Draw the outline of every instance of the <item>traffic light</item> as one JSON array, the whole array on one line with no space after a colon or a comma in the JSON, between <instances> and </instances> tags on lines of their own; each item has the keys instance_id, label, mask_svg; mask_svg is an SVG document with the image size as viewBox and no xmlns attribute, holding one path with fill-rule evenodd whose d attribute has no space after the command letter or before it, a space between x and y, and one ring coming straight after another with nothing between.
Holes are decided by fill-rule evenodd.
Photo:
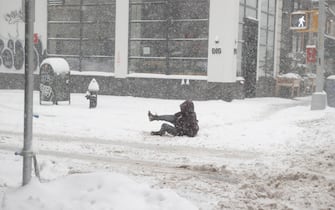
<instances>
[{"instance_id":1,"label":"traffic light","mask_svg":"<svg viewBox=\"0 0 335 210\"><path fill-rule=\"evenodd\" d=\"M308 14L306 11L298 11L296 12L292 12L291 15L290 23L291 23L290 29L295 30L300 30L307 29L309 25Z\"/></svg>"}]
</instances>

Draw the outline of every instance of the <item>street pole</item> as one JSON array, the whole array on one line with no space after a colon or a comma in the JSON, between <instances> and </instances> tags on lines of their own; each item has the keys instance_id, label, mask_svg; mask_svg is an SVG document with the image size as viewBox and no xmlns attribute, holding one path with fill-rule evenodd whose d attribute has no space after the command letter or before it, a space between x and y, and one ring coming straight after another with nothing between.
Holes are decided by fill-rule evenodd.
<instances>
[{"instance_id":1,"label":"street pole","mask_svg":"<svg viewBox=\"0 0 335 210\"><path fill-rule=\"evenodd\" d=\"M316 92L312 94L311 110L322 110L326 108L327 98L327 94L323 91L324 83L324 43L325 23L326 17L325 4L325 0L319 0L319 6L318 27L318 48L317 52L318 56L317 64L316 87Z\"/></svg>"},{"instance_id":2,"label":"street pole","mask_svg":"<svg viewBox=\"0 0 335 210\"><path fill-rule=\"evenodd\" d=\"M33 158L32 144L33 106L33 89L34 85L33 70L33 40L35 12L35 0L24 0L24 5L21 7L24 8L25 30L25 87L24 102L25 100L24 109L24 146L22 151L23 161L23 186L29 183L31 179L32 167L32 156Z\"/></svg>"}]
</instances>

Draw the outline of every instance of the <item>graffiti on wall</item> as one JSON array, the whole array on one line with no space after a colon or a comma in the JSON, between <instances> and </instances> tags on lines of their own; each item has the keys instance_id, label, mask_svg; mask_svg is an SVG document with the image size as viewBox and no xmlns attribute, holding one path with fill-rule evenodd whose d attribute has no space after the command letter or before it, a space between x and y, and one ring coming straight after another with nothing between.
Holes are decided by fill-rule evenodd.
<instances>
[{"instance_id":1,"label":"graffiti on wall","mask_svg":"<svg viewBox=\"0 0 335 210\"><path fill-rule=\"evenodd\" d=\"M23 23L23 15L21 10L16 10L9 13L4 16L5 21L9 24L16 24L16 35L14 36L9 33L7 38L0 37L0 67L3 65L5 68L10 69L19 70L23 68L25 58L24 55L24 41L19 39L19 23ZM46 52L43 48L42 43L40 40L41 37L38 37L37 43L34 43L33 52L33 68L35 72L38 69L39 65L46 56Z\"/></svg>"}]
</instances>

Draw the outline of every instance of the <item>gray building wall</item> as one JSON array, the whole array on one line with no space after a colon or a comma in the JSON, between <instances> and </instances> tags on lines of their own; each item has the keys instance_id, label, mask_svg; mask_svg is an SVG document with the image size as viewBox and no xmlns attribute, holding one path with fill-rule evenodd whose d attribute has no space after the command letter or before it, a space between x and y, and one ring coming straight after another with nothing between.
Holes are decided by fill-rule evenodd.
<instances>
[{"instance_id":1,"label":"gray building wall","mask_svg":"<svg viewBox=\"0 0 335 210\"><path fill-rule=\"evenodd\" d=\"M99 94L104 95L127 96L172 99L212 100L217 99L228 101L235 99L240 99L244 98L243 90L243 86L240 82L232 83L221 83L209 82L202 80L189 80L188 84L182 84L181 79L175 79L127 78L123 79L103 76L93 76L71 75L70 84L71 93L85 93L91 80L95 77L100 87ZM24 89L24 74L14 74L0 73L0 89ZM34 89L39 91L39 75L34 75Z\"/></svg>"}]
</instances>

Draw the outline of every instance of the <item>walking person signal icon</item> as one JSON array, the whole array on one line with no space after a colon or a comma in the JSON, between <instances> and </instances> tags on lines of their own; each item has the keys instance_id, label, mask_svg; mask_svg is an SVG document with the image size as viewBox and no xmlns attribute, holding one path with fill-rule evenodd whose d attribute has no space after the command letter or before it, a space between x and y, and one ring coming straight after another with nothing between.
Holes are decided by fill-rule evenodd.
<instances>
[{"instance_id":1,"label":"walking person signal icon","mask_svg":"<svg viewBox=\"0 0 335 210\"><path fill-rule=\"evenodd\" d=\"M299 18L298 22L299 21L298 27L304 27L305 25L305 21L306 23L305 18L305 16L303 15Z\"/></svg>"},{"instance_id":2,"label":"walking person signal icon","mask_svg":"<svg viewBox=\"0 0 335 210\"><path fill-rule=\"evenodd\" d=\"M297 11L299 12L295 12L291 13L291 19L290 23L291 23L290 29L300 30L303 29L307 29L308 27L308 14L306 12L302 11Z\"/></svg>"}]
</instances>

